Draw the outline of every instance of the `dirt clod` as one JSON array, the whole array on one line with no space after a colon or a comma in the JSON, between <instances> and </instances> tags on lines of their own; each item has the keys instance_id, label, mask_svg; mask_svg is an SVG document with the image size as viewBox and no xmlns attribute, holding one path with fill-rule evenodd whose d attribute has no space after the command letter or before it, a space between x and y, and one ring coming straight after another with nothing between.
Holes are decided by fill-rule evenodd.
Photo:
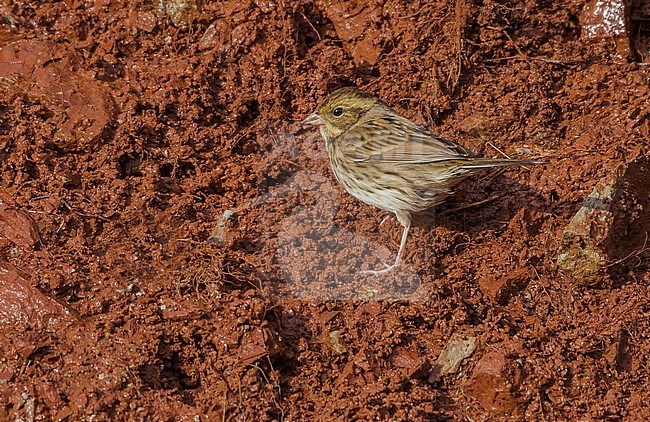
<instances>
[{"instance_id":1,"label":"dirt clod","mask_svg":"<svg viewBox=\"0 0 650 422\"><path fill-rule=\"evenodd\" d=\"M522 409L520 401L517 395L522 379L520 368L500 351L491 351L482 357L474 369L471 376L466 382L463 387L466 394L478 401L483 408L492 414L505 416L518 417Z\"/></svg>"}]
</instances>

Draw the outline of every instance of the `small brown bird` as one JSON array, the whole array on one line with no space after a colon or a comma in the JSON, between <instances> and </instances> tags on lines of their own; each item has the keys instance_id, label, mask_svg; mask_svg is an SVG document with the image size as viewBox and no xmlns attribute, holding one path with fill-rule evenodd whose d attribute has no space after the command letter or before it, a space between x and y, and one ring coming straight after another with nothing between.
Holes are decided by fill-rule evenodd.
<instances>
[{"instance_id":1,"label":"small brown bird","mask_svg":"<svg viewBox=\"0 0 650 422\"><path fill-rule=\"evenodd\" d=\"M379 271L366 271L375 274L389 271L400 264L411 224L411 214L423 211L442 202L453 187L466 178L484 169L500 166L544 164L538 161L479 158L460 145L432 134L410 120L399 115L373 94L352 87L335 90L302 124L318 125L324 139L334 175L348 193L368 204L393 213L404 228L399 250L394 264Z\"/></svg>"}]
</instances>

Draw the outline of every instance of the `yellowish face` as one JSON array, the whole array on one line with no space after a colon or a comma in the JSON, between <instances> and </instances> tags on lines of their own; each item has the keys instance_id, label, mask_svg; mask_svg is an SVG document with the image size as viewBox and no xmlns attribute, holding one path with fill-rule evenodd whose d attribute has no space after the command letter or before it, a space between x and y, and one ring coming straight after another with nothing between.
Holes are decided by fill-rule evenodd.
<instances>
[{"instance_id":1,"label":"yellowish face","mask_svg":"<svg viewBox=\"0 0 650 422\"><path fill-rule=\"evenodd\" d=\"M336 138L350 128L371 109L380 103L377 97L367 92L351 87L346 87L333 92L313 114L303 121L303 124L320 125L323 136L327 138Z\"/></svg>"}]
</instances>

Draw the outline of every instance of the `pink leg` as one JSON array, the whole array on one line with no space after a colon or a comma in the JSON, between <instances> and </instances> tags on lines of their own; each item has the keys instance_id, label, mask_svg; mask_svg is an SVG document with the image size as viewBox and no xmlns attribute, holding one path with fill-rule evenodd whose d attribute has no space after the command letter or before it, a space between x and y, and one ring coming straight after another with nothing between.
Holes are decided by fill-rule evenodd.
<instances>
[{"instance_id":1,"label":"pink leg","mask_svg":"<svg viewBox=\"0 0 650 422\"><path fill-rule=\"evenodd\" d=\"M411 223L411 218L410 213L404 211L396 212L396 216L404 228L400 245L396 259L393 265L387 266L381 270L368 270L360 272L366 274L373 274L373 275L385 273L390 271L397 267L401 264L403 254L408 236L409 231Z\"/></svg>"}]
</instances>

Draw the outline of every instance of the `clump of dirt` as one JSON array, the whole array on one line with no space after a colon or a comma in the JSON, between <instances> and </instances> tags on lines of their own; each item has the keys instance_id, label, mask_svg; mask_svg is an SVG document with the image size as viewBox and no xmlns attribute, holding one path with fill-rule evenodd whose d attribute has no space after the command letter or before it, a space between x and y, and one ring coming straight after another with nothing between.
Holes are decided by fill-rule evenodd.
<instances>
[{"instance_id":1,"label":"clump of dirt","mask_svg":"<svg viewBox=\"0 0 650 422\"><path fill-rule=\"evenodd\" d=\"M648 33L643 2L606 2L398 1L334 4L330 2L92 0L59 2L2 2L0 17L0 419L293 420L303 419L488 420L509 416L532 419L643 419L647 411L650 261L647 241L647 159L638 155L649 139ZM320 135L298 125L333 88L353 84L376 93L400 113L484 156L545 159L550 165L488 172L464 183L448 203L417 217L407 245L405 266L395 272L373 278L360 272L394 260L402 228L393 218L350 197L333 179ZM594 187L626 162L629 173L611 229L628 232L620 245L610 245L616 265L611 282L585 286L557 268L562 233Z\"/></svg>"}]
</instances>

